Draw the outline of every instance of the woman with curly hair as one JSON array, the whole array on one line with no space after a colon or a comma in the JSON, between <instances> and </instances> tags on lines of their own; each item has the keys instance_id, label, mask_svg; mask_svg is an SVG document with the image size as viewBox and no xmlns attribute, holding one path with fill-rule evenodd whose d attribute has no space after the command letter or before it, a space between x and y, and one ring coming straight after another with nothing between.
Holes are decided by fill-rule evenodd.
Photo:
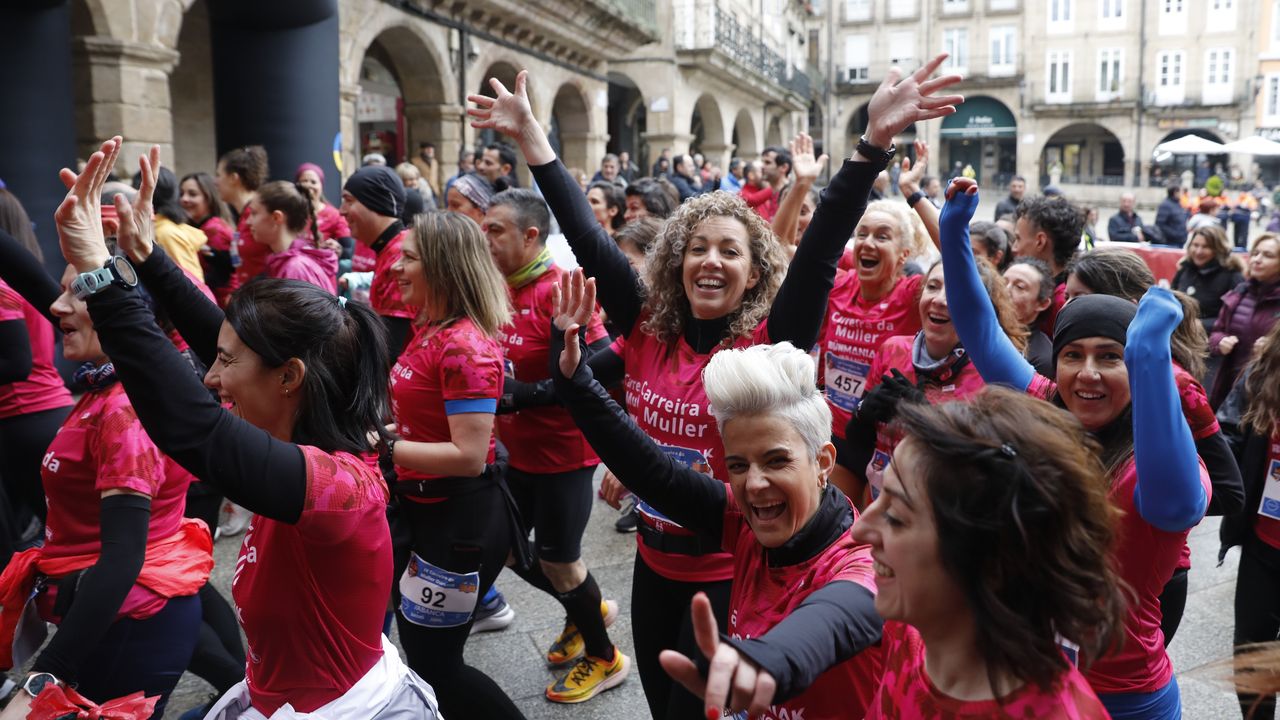
<instances>
[{"instance_id":1,"label":"woman with curly hair","mask_svg":"<svg viewBox=\"0 0 1280 720\"><path fill-rule=\"evenodd\" d=\"M1136 305L1122 298L1099 294L1077 297L1064 305L1055 322L1053 379L1038 375L1004 334L982 289L972 255L967 226L978 204L976 182L963 178L952 181L940 220L943 261L948 271L947 300L968 311L953 316L957 331L984 380L1047 400L1070 412L1099 443L1111 503L1121 512L1116 542L1111 549L1120 576L1134 594L1123 624L1123 643L1090 659L1086 679L1115 720L1174 720L1181 717L1180 693L1163 640L1160 595L1176 569L1188 532L1204 517L1211 495L1210 479L1181 408L1181 396L1174 374L1169 340L1183 318L1182 305L1171 291L1153 286ZM1002 627L1000 621L987 621L993 627Z\"/></svg>"},{"instance_id":2,"label":"woman with curly hair","mask_svg":"<svg viewBox=\"0 0 1280 720\"><path fill-rule=\"evenodd\" d=\"M516 140L579 262L599 283L601 305L622 334L610 350L592 357L593 373L606 384L624 379L627 407L641 428L675 458L722 481L728 478L701 374L716 351L786 340L803 349L814 345L840 253L866 203L874 177L887 166L892 138L913 121L950 114L961 97L934 97L934 93L959 81L958 75L928 79L943 61L941 56L904 80L893 70L870 103L871 124L861 149L835 174L787 273L786 258L770 227L737 196L717 191L680 205L650 249L643 282L596 219L583 193L559 161L534 117L525 92L527 73L519 73L513 93L491 78L496 97L469 96L474 127L495 130ZM730 556L641 502L632 619L637 664L652 715L658 718L703 715L701 702L669 681L657 664L659 650L670 648L693 652L689 604L695 592L706 591L723 622L733 568ZM817 162L811 157L794 159L797 164Z\"/></svg>"},{"instance_id":3,"label":"woman with curly hair","mask_svg":"<svg viewBox=\"0 0 1280 720\"><path fill-rule=\"evenodd\" d=\"M881 346L872 363L868 381L870 387L846 431L847 444L863 481L869 485L872 500L883 490L883 476L900 437L889 425L896 399L907 396L937 404L966 398L980 390L984 383L956 334L947 302L943 269L940 261L936 261L927 273L916 302L921 330L913 336L903 335L888 338ZM1002 278L987 261L979 260L977 264L984 288L995 309L1002 328L1020 351L1025 349L1028 330L1019 321Z\"/></svg>"}]
</instances>

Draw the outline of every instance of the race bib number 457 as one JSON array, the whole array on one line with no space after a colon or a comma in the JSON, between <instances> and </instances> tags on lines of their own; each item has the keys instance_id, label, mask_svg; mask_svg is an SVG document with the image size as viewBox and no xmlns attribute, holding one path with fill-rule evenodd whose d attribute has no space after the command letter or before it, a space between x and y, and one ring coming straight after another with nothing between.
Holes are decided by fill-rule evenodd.
<instances>
[{"instance_id":1,"label":"race bib number 457","mask_svg":"<svg viewBox=\"0 0 1280 720\"><path fill-rule=\"evenodd\" d=\"M833 404L848 412L855 411L864 392L871 365L827 353L826 357L825 372L825 383L827 396Z\"/></svg>"},{"instance_id":2,"label":"race bib number 457","mask_svg":"<svg viewBox=\"0 0 1280 720\"><path fill-rule=\"evenodd\" d=\"M415 553L411 552L408 565L399 582L401 597L401 614L410 622L421 626L442 628L463 625L470 619L477 604L479 577L478 572L462 574L452 573L437 567L423 560Z\"/></svg>"}]
</instances>

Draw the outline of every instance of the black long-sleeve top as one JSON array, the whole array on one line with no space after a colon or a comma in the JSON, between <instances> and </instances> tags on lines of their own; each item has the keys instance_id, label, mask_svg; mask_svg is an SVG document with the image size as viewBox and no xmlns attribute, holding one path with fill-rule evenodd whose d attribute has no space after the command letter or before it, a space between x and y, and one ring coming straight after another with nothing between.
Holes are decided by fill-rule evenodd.
<instances>
[{"instance_id":1,"label":"black long-sleeve top","mask_svg":"<svg viewBox=\"0 0 1280 720\"><path fill-rule=\"evenodd\" d=\"M771 342L789 341L797 347L810 348L815 344L825 314L828 296L834 284L837 263L866 206L873 181L883 166L874 163L846 161L827 186L770 310L767 326ZM629 336L635 328L645 301L640 279L621 250L597 222L583 191L559 160L530 168L579 263L587 274L597 279L598 301L623 336ZM723 340L728 324L722 320L700 321L686 317L685 338L697 353L708 352Z\"/></svg>"},{"instance_id":2,"label":"black long-sleeve top","mask_svg":"<svg viewBox=\"0 0 1280 720\"><path fill-rule=\"evenodd\" d=\"M155 324L153 315L136 291L112 286L88 298L88 308L104 352L109 356L139 418L155 445L195 476L221 490L228 498L262 516L288 523L297 523L303 508L306 489L306 466L299 446L279 440L221 407L192 373L191 367ZM205 297L157 245L148 260L136 269L155 300L166 308L178 331L201 360L211 366L217 358L217 338L224 319L222 310Z\"/></svg>"},{"instance_id":3,"label":"black long-sleeve top","mask_svg":"<svg viewBox=\"0 0 1280 720\"><path fill-rule=\"evenodd\" d=\"M565 378L555 366L552 372L558 394L588 441L621 482L667 516L718 548L721 544L728 491L723 483L671 459L635 424L594 379L590 368L582 362L572 378ZM856 583L836 580L812 592L787 618L760 637L747 640L722 637L775 678L778 688L774 701L781 702L801 693L823 672L880 641L883 622L874 609L873 593ZM793 538L780 547L765 549L764 556L771 568L798 564L815 557L848 532L854 519L847 499L830 485L822 497L818 511ZM555 341L552 348L553 367L563 342Z\"/></svg>"},{"instance_id":4,"label":"black long-sleeve top","mask_svg":"<svg viewBox=\"0 0 1280 720\"><path fill-rule=\"evenodd\" d=\"M7 232L0 230L0 277L56 327L60 324L58 319L51 314L50 307L62 292L60 283L49 275L40 261Z\"/></svg>"}]
</instances>

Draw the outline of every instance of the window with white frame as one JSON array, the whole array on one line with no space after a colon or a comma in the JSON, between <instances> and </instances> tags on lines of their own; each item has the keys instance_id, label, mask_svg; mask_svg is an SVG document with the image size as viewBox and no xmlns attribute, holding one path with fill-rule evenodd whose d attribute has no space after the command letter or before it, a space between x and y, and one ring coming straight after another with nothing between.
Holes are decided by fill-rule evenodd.
<instances>
[{"instance_id":1,"label":"window with white frame","mask_svg":"<svg viewBox=\"0 0 1280 720\"><path fill-rule=\"evenodd\" d=\"M988 9L994 11L1016 10L1018 7L1018 0L989 0Z\"/></svg>"},{"instance_id":2,"label":"window with white frame","mask_svg":"<svg viewBox=\"0 0 1280 720\"><path fill-rule=\"evenodd\" d=\"M1263 124L1269 126L1280 126L1280 74L1267 75L1264 81L1264 91Z\"/></svg>"},{"instance_id":3,"label":"window with white frame","mask_svg":"<svg viewBox=\"0 0 1280 720\"><path fill-rule=\"evenodd\" d=\"M947 53L948 57L944 64L948 71L963 74L967 73L968 63L968 33L967 28L949 28L943 30L943 51Z\"/></svg>"},{"instance_id":4,"label":"window with white frame","mask_svg":"<svg viewBox=\"0 0 1280 720\"><path fill-rule=\"evenodd\" d=\"M917 0L890 0L887 4L887 14L890 19L915 18L918 13L918 4Z\"/></svg>"},{"instance_id":5,"label":"window with white frame","mask_svg":"<svg viewBox=\"0 0 1280 720\"><path fill-rule=\"evenodd\" d=\"M1280 0L1273 0L1271 16L1270 41L1270 46L1272 51L1280 51Z\"/></svg>"},{"instance_id":6,"label":"window with white frame","mask_svg":"<svg viewBox=\"0 0 1280 720\"><path fill-rule=\"evenodd\" d=\"M1236 12L1237 0L1208 0L1205 21L1205 31L1210 32L1230 32L1236 30Z\"/></svg>"},{"instance_id":7,"label":"window with white frame","mask_svg":"<svg viewBox=\"0 0 1280 720\"><path fill-rule=\"evenodd\" d=\"M862 21L871 19L872 0L845 0L845 21Z\"/></svg>"},{"instance_id":8,"label":"window with white frame","mask_svg":"<svg viewBox=\"0 0 1280 720\"><path fill-rule=\"evenodd\" d=\"M1121 97L1123 90L1123 49L1117 48L1109 48L1098 51L1098 68L1096 94L1096 101L1105 102Z\"/></svg>"},{"instance_id":9,"label":"window with white frame","mask_svg":"<svg viewBox=\"0 0 1280 720\"><path fill-rule=\"evenodd\" d=\"M864 34L846 36L844 40L844 62L846 69L848 82L864 82L869 80L869 69L870 49L869 36Z\"/></svg>"},{"instance_id":10,"label":"window with white frame","mask_svg":"<svg viewBox=\"0 0 1280 720\"><path fill-rule=\"evenodd\" d=\"M1016 26L995 26L990 29L990 40L989 75L993 77L1014 75L1016 71Z\"/></svg>"},{"instance_id":11,"label":"window with white frame","mask_svg":"<svg viewBox=\"0 0 1280 720\"><path fill-rule=\"evenodd\" d=\"M1162 35L1177 34L1184 34L1187 29L1188 0L1158 0L1159 6L1158 32Z\"/></svg>"},{"instance_id":12,"label":"window with white frame","mask_svg":"<svg viewBox=\"0 0 1280 720\"><path fill-rule=\"evenodd\" d=\"M969 0L943 0L942 10L944 14L950 14L968 12L970 8Z\"/></svg>"},{"instance_id":13,"label":"window with white frame","mask_svg":"<svg viewBox=\"0 0 1280 720\"><path fill-rule=\"evenodd\" d=\"M1042 0L1048 4L1048 30L1052 33L1064 33L1073 31L1074 17L1074 0Z\"/></svg>"},{"instance_id":14,"label":"window with white frame","mask_svg":"<svg viewBox=\"0 0 1280 720\"><path fill-rule=\"evenodd\" d=\"M1160 105L1172 105L1181 104L1185 99L1185 51L1162 51L1157 54L1156 71L1155 104Z\"/></svg>"},{"instance_id":15,"label":"window with white frame","mask_svg":"<svg viewBox=\"0 0 1280 720\"><path fill-rule=\"evenodd\" d=\"M1099 4L1099 24L1100 28L1109 29L1123 28L1125 16L1125 0L1098 0Z\"/></svg>"},{"instance_id":16,"label":"window with white frame","mask_svg":"<svg viewBox=\"0 0 1280 720\"><path fill-rule=\"evenodd\" d=\"M1202 103L1206 105L1231 104L1233 98L1234 58L1234 51L1230 48L1211 48L1206 51L1204 67L1205 73L1202 94Z\"/></svg>"},{"instance_id":17,"label":"window with white frame","mask_svg":"<svg viewBox=\"0 0 1280 720\"><path fill-rule=\"evenodd\" d=\"M916 67L917 63L915 56L917 34L915 30L906 30L904 31L892 31L888 37L889 44L888 51L891 65L895 65L907 71Z\"/></svg>"},{"instance_id":18,"label":"window with white frame","mask_svg":"<svg viewBox=\"0 0 1280 720\"><path fill-rule=\"evenodd\" d=\"M1050 103L1069 103L1072 99L1072 91L1071 87L1072 77L1072 51L1050 51L1047 53L1046 68L1047 72L1045 90L1045 102Z\"/></svg>"}]
</instances>

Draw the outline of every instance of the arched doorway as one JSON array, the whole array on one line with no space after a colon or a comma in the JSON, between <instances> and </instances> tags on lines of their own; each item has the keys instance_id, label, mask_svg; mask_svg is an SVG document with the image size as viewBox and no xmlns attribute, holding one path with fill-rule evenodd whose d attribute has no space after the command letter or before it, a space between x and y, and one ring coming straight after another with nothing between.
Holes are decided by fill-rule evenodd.
<instances>
[{"instance_id":1,"label":"arched doorway","mask_svg":"<svg viewBox=\"0 0 1280 720\"><path fill-rule=\"evenodd\" d=\"M735 119L731 143L735 146L734 155L747 161L754 160L760 155L761 151L753 121L749 112L744 109L739 111Z\"/></svg>"},{"instance_id":2,"label":"arched doorway","mask_svg":"<svg viewBox=\"0 0 1280 720\"><path fill-rule=\"evenodd\" d=\"M626 151L630 156L632 166L642 173L649 167L649 154L644 135L647 131L647 110L643 96L636 84L626 75L611 71L608 76L608 99L607 126L609 137L607 152L618 154Z\"/></svg>"},{"instance_id":3,"label":"arched doorway","mask_svg":"<svg viewBox=\"0 0 1280 720\"><path fill-rule=\"evenodd\" d=\"M169 77L171 108L174 170L180 177L187 173L202 171L212 173L216 164L216 132L214 118L212 59L208 8L206 0L195 0L184 16L176 47L180 55L179 62Z\"/></svg>"},{"instance_id":4,"label":"arched doorway","mask_svg":"<svg viewBox=\"0 0 1280 720\"><path fill-rule=\"evenodd\" d=\"M765 140L766 147L775 146L780 147L784 145L784 140L781 128L781 117L773 117L769 122Z\"/></svg>"},{"instance_id":5,"label":"arched doorway","mask_svg":"<svg viewBox=\"0 0 1280 720\"><path fill-rule=\"evenodd\" d=\"M1012 112L1000 101L990 97L979 96L966 99L957 109L956 113L943 118L940 134L941 138L937 165L932 171L952 178L968 167L972 167L980 184L995 187L1005 187L1016 172L1016 121Z\"/></svg>"},{"instance_id":6,"label":"arched doorway","mask_svg":"<svg viewBox=\"0 0 1280 720\"><path fill-rule=\"evenodd\" d=\"M1217 154L1178 155L1153 151L1148 183L1152 186L1162 186L1171 181L1197 188L1203 187L1210 176L1217 174L1227 181L1228 154ZM1156 143L1157 149L1161 144L1186 136L1196 136L1223 144L1223 139L1214 132L1200 128L1187 128L1173 131L1162 138ZM1185 182L1184 178L1192 180L1189 184Z\"/></svg>"},{"instance_id":7,"label":"arched doorway","mask_svg":"<svg viewBox=\"0 0 1280 720\"><path fill-rule=\"evenodd\" d=\"M448 134L441 129L445 122L456 122L456 118L444 115L444 83L436 55L424 39L408 27L397 26L386 29L377 36L366 51L360 67L359 83L361 90L356 107L357 130L359 137L357 160L368 152L382 152L391 166L414 156L419 142L440 143Z\"/></svg>"},{"instance_id":8,"label":"arched doorway","mask_svg":"<svg viewBox=\"0 0 1280 720\"><path fill-rule=\"evenodd\" d=\"M726 135L720 108L715 99L709 94L704 94L696 101L691 120L690 132L693 136L689 150L689 154L700 153L714 157L715 162L720 162L719 154L723 153L726 141Z\"/></svg>"},{"instance_id":9,"label":"arched doorway","mask_svg":"<svg viewBox=\"0 0 1280 720\"><path fill-rule=\"evenodd\" d=\"M1077 123L1060 129L1049 138L1042 152L1039 178L1041 187L1051 184L1123 185L1125 180L1125 154L1120 140L1108 128L1092 123Z\"/></svg>"},{"instance_id":10,"label":"arched doorway","mask_svg":"<svg viewBox=\"0 0 1280 720\"><path fill-rule=\"evenodd\" d=\"M579 88L570 83L566 83L559 88L553 102L550 126L548 130L548 138L553 148L566 167L582 169L590 176L599 165L600 158L588 158L587 140L590 128L590 121L586 102Z\"/></svg>"},{"instance_id":11,"label":"arched doorway","mask_svg":"<svg viewBox=\"0 0 1280 720\"><path fill-rule=\"evenodd\" d=\"M480 75L480 84L477 93L489 97L497 97L489 82L489 78L496 78L508 89L514 88L518 69L509 63L502 61L494 63ZM479 130L476 137L477 150L491 144L500 143L508 144L504 138L491 129ZM534 113L537 118L537 108L533 107ZM529 92L531 103L533 93Z\"/></svg>"}]
</instances>

